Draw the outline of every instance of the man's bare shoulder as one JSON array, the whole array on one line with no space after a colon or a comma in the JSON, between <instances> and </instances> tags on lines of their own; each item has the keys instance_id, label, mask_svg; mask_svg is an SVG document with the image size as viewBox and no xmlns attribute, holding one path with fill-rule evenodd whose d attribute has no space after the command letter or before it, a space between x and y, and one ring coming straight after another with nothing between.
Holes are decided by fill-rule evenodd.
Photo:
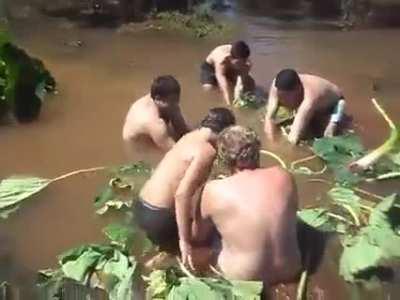
<instances>
[{"instance_id":1,"label":"man's bare shoulder","mask_svg":"<svg viewBox=\"0 0 400 300\"><path fill-rule=\"evenodd\" d=\"M228 56L230 56L231 47L232 46L228 44L226 45L222 45L218 46L213 50L211 51L206 60L208 62L214 64L223 64Z\"/></svg>"},{"instance_id":2,"label":"man's bare shoulder","mask_svg":"<svg viewBox=\"0 0 400 300\"><path fill-rule=\"evenodd\" d=\"M316 75L306 74L300 74L300 78L307 92L307 90L313 92L323 94L328 92L337 94L341 94L341 91L339 87L335 84L327 79L324 78Z\"/></svg>"}]
</instances>

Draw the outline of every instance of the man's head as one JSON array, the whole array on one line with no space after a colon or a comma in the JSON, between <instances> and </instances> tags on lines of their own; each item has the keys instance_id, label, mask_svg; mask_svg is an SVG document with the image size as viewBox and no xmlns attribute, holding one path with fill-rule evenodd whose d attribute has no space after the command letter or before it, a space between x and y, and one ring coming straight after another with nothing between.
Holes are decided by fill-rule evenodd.
<instances>
[{"instance_id":1,"label":"man's head","mask_svg":"<svg viewBox=\"0 0 400 300\"><path fill-rule=\"evenodd\" d=\"M295 70L291 69L284 69L278 73L275 79L275 86L277 90L279 100L282 105L286 107L294 109L299 106L302 99L303 87L300 78L298 74Z\"/></svg>"},{"instance_id":2,"label":"man's head","mask_svg":"<svg viewBox=\"0 0 400 300\"><path fill-rule=\"evenodd\" d=\"M200 126L203 127L211 129L215 134L218 134L227 127L228 127L235 124L236 122L235 117L231 110L221 107L216 107L218 108L213 108L209 110L208 114L206 116L201 122Z\"/></svg>"},{"instance_id":3,"label":"man's head","mask_svg":"<svg viewBox=\"0 0 400 300\"><path fill-rule=\"evenodd\" d=\"M233 42L231 49L231 63L236 67L241 68L248 63L248 61L250 54L250 49L248 45L243 41L238 41L234 43Z\"/></svg>"},{"instance_id":4,"label":"man's head","mask_svg":"<svg viewBox=\"0 0 400 300\"><path fill-rule=\"evenodd\" d=\"M256 133L250 128L239 126L238 125L226 128L220 135L217 143L218 149L218 156L219 158L225 166L232 170L254 169L259 166L259 161L260 141Z\"/></svg>"},{"instance_id":5,"label":"man's head","mask_svg":"<svg viewBox=\"0 0 400 300\"><path fill-rule=\"evenodd\" d=\"M173 76L169 75L161 76L154 79L152 83L150 93L151 97L159 108L163 110L167 109L171 106L179 103L180 93L181 90L178 82Z\"/></svg>"}]
</instances>

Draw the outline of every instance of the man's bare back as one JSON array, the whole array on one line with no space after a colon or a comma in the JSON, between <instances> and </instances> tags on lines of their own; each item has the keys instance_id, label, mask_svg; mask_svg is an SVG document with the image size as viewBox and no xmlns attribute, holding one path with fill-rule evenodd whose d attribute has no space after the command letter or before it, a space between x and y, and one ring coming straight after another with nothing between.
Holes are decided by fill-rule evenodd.
<instances>
[{"instance_id":1,"label":"man's bare back","mask_svg":"<svg viewBox=\"0 0 400 300\"><path fill-rule=\"evenodd\" d=\"M222 247L218 260L218 265L227 276L234 279L251 280L261 280L268 284L273 284L291 279L300 271L300 255L297 243L296 221L297 201L297 192L291 176L285 171L278 167L266 169L245 170L225 179L211 181L204 190L202 201L202 212L212 220L222 237Z\"/></svg>"},{"instance_id":2,"label":"man's bare back","mask_svg":"<svg viewBox=\"0 0 400 300\"><path fill-rule=\"evenodd\" d=\"M144 186L140 194L142 198L154 206L166 208L174 208L177 189L184 175L193 159L199 155L204 156L204 159L209 160L211 166L215 156L215 150L208 141L208 136L198 129L182 137L171 150L166 153L163 159L159 164L151 177Z\"/></svg>"}]
</instances>

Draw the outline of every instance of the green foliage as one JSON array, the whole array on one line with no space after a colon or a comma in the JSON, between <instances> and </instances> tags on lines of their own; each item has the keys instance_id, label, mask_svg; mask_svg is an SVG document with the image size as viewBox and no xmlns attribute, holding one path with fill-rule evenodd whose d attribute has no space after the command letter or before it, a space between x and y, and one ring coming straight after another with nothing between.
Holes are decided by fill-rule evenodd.
<instances>
[{"instance_id":1,"label":"green foliage","mask_svg":"<svg viewBox=\"0 0 400 300\"><path fill-rule=\"evenodd\" d=\"M134 258L127 255L126 252L122 251L117 247L108 245L101 245L91 244L72 249L59 256L60 269L55 271L47 270L39 272L39 280L38 284L41 286L52 287L51 289L56 295L61 287L64 280L69 279L73 280L80 284L103 289L108 293L110 300L130 300L133 296L133 284L136 274L136 262Z\"/></svg>"},{"instance_id":2,"label":"green foliage","mask_svg":"<svg viewBox=\"0 0 400 300\"><path fill-rule=\"evenodd\" d=\"M328 210L323 208L314 208L310 209L304 209L298 212L297 215L300 220L306 224L320 231L325 232L336 232L336 223L334 219L330 216Z\"/></svg>"},{"instance_id":3,"label":"green foliage","mask_svg":"<svg viewBox=\"0 0 400 300\"><path fill-rule=\"evenodd\" d=\"M139 163L130 164L117 167L111 169L111 178L108 183L95 198L94 203L96 209L97 209L96 213L102 215L109 211L110 209L119 210L127 210L131 208L134 201L135 201L143 183L150 177L152 170L150 166L143 162L137 162Z\"/></svg>"},{"instance_id":4,"label":"green foliage","mask_svg":"<svg viewBox=\"0 0 400 300\"><path fill-rule=\"evenodd\" d=\"M34 177L10 177L12 178L5 179L0 182L0 218L7 218L10 214L14 212L18 209L21 202L27 199L41 191L48 186L51 181L47 179Z\"/></svg>"},{"instance_id":5,"label":"green foliage","mask_svg":"<svg viewBox=\"0 0 400 300\"><path fill-rule=\"evenodd\" d=\"M325 161L329 169L332 169L338 183L355 184L361 181L361 177L351 172L348 167L349 163L362 156L365 152L360 140L357 135L351 134L333 137L327 137L315 140L313 144L313 149L314 153Z\"/></svg>"},{"instance_id":6,"label":"green foliage","mask_svg":"<svg viewBox=\"0 0 400 300\"><path fill-rule=\"evenodd\" d=\"M353 236L349 235L345 237L343 242L344 248L340 261L340 273L346 281L353 282L368 280L379 275L379 271L383 269L392 269L390 264L394 261L400 262L400 237L399 233L400 217L399 199L394 195L387 198L376 206L371 213L368 224Z\"/></svg>"},{"instance_id":7,"label":"green foliage","mask_svg":"<svg viewBox=\"0 0 400 300\"><path fill-rule=\"evenodd\" d=\"M159 21L162 26L172 30L181 31L188 33L198 38L202 38L210 36L220 35L227 31L226 25L216 22L214 18L211 14L211 11L205 7L196 7L193 14L184 14L180 12L176 11L168 12L162 12L155 15L155 20Z\"/></svg>"},{"instance_id":8,"label":"green foliage","mask_svg":"<svg viewBox=\"0 0 400 300\"><path fill-rule=\"evenodd\" d=\"M254 94L254 93L247 92L245 93L241 93L240 96L233 101L233 105L238 108L253 109L258 109L264 105L266 103L261 98Z\"/></svg>"},{"instance_id":9,"label":"green foliage","mask_svg":"<svg viewBox=\"0 0 400 300\"><path fill-rule=\"evenodd\" d=\"M31 57L24 51L11 43L7 34L0 31L0 112L4 115L7 111L11 110L19 122L24 122L31 121L39 115L42 103L46 93L54 91L56 83L53 77L40 60Z\"/></svg>"},{"instance_id":10,"label":"green foliage","mask_svg":"<svg viewBox=\"0 0 400 300\"><path fill-rule=\"evenodd\" d=\"M116 245L122 248L123 249L129 250L132 246L134 241L135 235L135 231L133 227L133 226L126 225L119 223L112 223L107 226L107 227L103 229L104 234L108 237L112 244Z\"/></svg>"},{"instance_id":11,"label":"green foliage","mask_svg":"<svg viewBox=\"0 0 400 300\"><path fill-rule=\"evenodd\" d=\"M178 299L213 299L217 300L222 299L253 300L261 299L260 296L262 289L262 282L242 281L229 281L225 279L219 278L184 277L181 272L173 268L165 270L157 270L152 272L149 277L145 278L148 284L148 293L152 299L165 299L169 300Z\"/></svg>"}]
</instances>

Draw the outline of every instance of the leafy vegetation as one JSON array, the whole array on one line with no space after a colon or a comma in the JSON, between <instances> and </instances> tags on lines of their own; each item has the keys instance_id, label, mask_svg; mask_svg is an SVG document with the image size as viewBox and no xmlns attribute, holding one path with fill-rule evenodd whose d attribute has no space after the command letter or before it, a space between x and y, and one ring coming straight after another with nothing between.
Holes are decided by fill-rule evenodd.
<instances>
[{"instance_id":1,"label":"leafy vegetation","mask_svg":"<svg viewBox=\"0 0 400 300\"><path fill-rule=\"evenodd\" d=\"M10 110L19 122L28 122L37 118L40 112L41 106L46 94L55 90L56 83L55 80L41 61L28 55L25 51L19 48L10 42L8 34L4 31L0 31L0 118L5 116Z\"/></svg>"},{"instance_id":2,"label":"leafy vegetation","mask_svg":"<svg viewBox=\"0 0 400 300\"><path fill-rule=\"evenodd\" d=\"M364 282L380 275L383 269L386 274L393 272L393 262L400 260L400 203L399 198L395 195L384 198L381 202L376 205L371 202L361 198L353 189L342 187L335 187L327 193L333 201L325 208L320 207L311 209L307 209L300 211L298 215L302 221L315 228L321 231L328 232L335 232L340 234L343 250L340 260L340 274L346 281L353 282Z\"/></svg>"},{"instance_id":3,"label":"leafy vegetation","mask_svg":"<svg viewBox=\"0 0 400 300\"><path fill-rule=\"evenodd\" d=\"M254 300L261 299L260 295L263 287L261 282L241 281L229 281L223 278L204 278L185 275L182 271L172 267L165 270L155 270L147 277L144 278L148 283L147 293L151 299L165 299L169 300L176 299L226 299L249 300Z\"/></svg>"},{"instance_id":4,"label":"leafy vegetation","mask_svg":"<svg viewBox=\"0 0 400 300\"><path fill-rule=\"evenodd\" d=\"M27 200L36 194L42 191L50 184L67 178L85 173L103 171L107 170L111 172L111 178L108 185L95 200L95 204L99 214L104 214L110 207L118 209L129 208L136 195L140 188L139 182L144 181L151 173L151 168L143 162L110 168L104 167L100 167L78 170L68 173L52 179L48 179L35 177L12 177L5 179L0 182L0 218L5 219L19 208L21 202ZM135 187L134 180L137 183ZM141 180L137 179L141 176Z\"/></svg>"},{"instance_id":5,"label":"leafy vegetation","mask_svg":"<svg viewBox=\"0 0 400 300\"><path fill-rule=\"evenodd\" d=\"M227 25L217 22L213 16L211 10L211 6L206 3L195 7L194 13L190 14L185 14L178 11L166 12L161 12L154 15L154 20L158 22L163 27L173 30L178 31L182 31L190 34L198 38L204 38L204 37L221 35L227 31Z\"/></svg>"},{"instance_id":6,"label":"leafy vegetation","mask_svg":"<svg viewBox=\"0 0 400 300\"><path fill-rule=\"evenodd\" d=\"M70 250L59 256L59 261L60 269L56 270L47 270L39 271L39 279L38 283L39 287L45 287L49 290L53 291L52 298L56 298L59 293L64 281L69 279L81 284L105 290L108 294L110 300L124 300L133 299L133 282L137 273L136 267L137 263L134 257L128 255L126 252L115 246L109 245L103 245L91 244L78 247Z\"/></svg>"}]
</instances>

